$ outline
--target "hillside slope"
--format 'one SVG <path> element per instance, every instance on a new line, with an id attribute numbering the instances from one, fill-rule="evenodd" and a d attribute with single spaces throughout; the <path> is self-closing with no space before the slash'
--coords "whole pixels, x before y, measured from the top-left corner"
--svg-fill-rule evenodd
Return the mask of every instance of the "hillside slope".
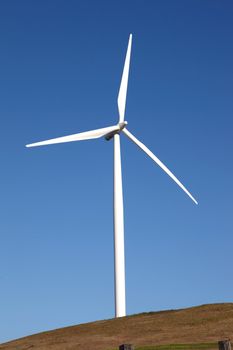
<path id="1" fill-rule="evenodd" d="M 132 343 L 136 346 L 167 344 L 216 342 L 219 340 L 227 338 L 233 339 L 233 303 L 227 303 L 225 304 L 216 304 L 204 305 L 185 309 L 146 313 L 134 315 L 122 318 L 100 321 L 49 331 L 26 337 L 0 345 L 0 349 L 9 350 L 24 350 L 28 349 L 39 350 L 63 350 L 67 349 L 72 350 L 78 349 L 93 350 L 107 350 L 117 348 L 120 343 Z"/>

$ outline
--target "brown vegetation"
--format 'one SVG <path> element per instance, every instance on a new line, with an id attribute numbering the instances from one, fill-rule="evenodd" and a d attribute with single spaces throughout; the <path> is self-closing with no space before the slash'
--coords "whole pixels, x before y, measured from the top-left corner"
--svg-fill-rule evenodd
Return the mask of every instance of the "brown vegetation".
<path id="1" fill-rule="evenodd" d="M 77 349 L 94 350 L 107 350 L 117 348 L 120 343 L 132 343 L 136 346 L 167 344 L 192 343 L 205 343 L 216 342 L 221 339 L 229 338 L 233 339 L 233 303 L 226 304 L 214 304 L 206 305 L 185 309 L 146 313 L 115 319 L 93 322 L 42 333 L 26 337 L 0 345 L 0 350 L 24 350 L 28 349 L 37 350 L 73 350 Z"/>

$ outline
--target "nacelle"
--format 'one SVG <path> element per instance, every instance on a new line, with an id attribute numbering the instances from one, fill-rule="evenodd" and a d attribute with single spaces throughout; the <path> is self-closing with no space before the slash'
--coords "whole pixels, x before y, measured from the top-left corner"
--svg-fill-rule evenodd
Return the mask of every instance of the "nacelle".
<path id="1" fill-rule="evenodd" d="M 126 122 L 128 121 L 123 121 L 125 122 L 121 122 L 117 125 L 119 126 L 119 130 L 114 131 L 106 135 L 105 138 L 107 141 L 111 140 L 116 133 L 118 133 L 119 134 L 125 127 L 128 123 Z"/>

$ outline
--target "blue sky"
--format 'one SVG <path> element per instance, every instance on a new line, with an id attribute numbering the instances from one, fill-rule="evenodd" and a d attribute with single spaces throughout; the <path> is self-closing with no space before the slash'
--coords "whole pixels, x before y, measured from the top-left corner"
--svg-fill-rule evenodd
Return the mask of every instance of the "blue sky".
<path id="1" fill-rule="evenodd" d="M 0 5 L 0 73 L 1 161 L 0 234 L 1 249 L 0 260 L 0 342 L 42 331 L 114 316 L 113 241 L 112 211 L 113 159 L 113 144 L 102 139 L 26 150 L 24 144 L 110 125 L 118 121 L 117 98 L 129 33 L 133 34 L 132 56 L 126 112 L 129 130 L 152 150 L 175 174 L 199 201 L 198 207 L 148 158 L 123 136 L 122 141 L 123 183 L 124 187 L 127 314 L 217 302 L 231 302 L 233 298 L 232 253 L 233 140 L 232 136 L 233 122 L 233 46 L 233 1 L 202 0 L 114 1 L 2 1 Z"/>

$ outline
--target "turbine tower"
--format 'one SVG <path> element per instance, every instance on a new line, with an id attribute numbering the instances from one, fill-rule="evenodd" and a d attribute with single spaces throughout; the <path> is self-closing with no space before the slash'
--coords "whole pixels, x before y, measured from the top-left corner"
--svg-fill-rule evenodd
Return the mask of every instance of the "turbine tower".
<path id="1" fill-rule="evenodd" d="M 124 242 L 124 219 L 123 200 L 122 179 L 121 162 L 120 135 L 123 133 L 142 150 L 175 181 L 178 186 L 197 204 L 198 204 L 194 197 L 191 194 L 175 176 L 155 155 L 126 128 L 127 123 L 124 118 L 125 114 L 126 99 L 128 82 L 132 40 L 132 34 L 130 34 L 121 82 L 117 101 L 119 113 L 119 120 L 116 125 L 95 130 L 74 134 L 67 136 L 55 138 L 48 140 L 34 143 L 26 145 L 26 147 L 33 147 L 61 143 L 93 139 L 103 137 L 107 140 L 114 139 L 114 246 L 115 280 L 115 317 L 121 317 L 126 315 L 125 288 L 125 265 Z"/>

